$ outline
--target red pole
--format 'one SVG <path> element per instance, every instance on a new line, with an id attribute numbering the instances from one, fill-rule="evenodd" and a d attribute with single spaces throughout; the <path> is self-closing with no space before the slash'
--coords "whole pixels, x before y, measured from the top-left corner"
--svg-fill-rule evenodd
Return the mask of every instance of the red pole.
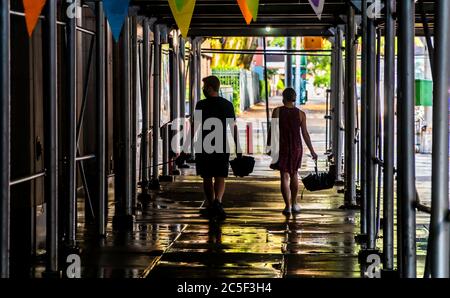
<path id="1" fill-rule="evenodd" d="M 250 121 L 248 124 L 247 122 L 246 128 L 247 150 L 247 154 L 253 154 L 253 133 L 252 124 Z"/>

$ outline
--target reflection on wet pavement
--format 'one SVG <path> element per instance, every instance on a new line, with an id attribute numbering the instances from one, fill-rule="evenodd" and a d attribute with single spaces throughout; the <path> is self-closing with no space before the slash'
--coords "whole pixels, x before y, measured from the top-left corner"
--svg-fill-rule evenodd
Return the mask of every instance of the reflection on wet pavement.
<path id="1" fill-rule="evenodd" d="M 295 276 L 340 277 L 356 277 L 360 275 L 356 257 L 357 253 L 354 238 L 356 232 L 354 211 L 339 210 L 343 198 L 336 195 L 334 190 L 317 194 L 305 194 L 302 204 L 303 211 L 295 217 L 287 218 L 281 214 L 283 203 L 278 188 L 277 177 L 251 177 L 244 179 L 229 179 L 224 200 L 224 205 L 228 215 L 224 222 L 209 221 L 200 217 L 194 202 L 200 207 L 202 197 L 200 179 L 193 177 L 185 177 L 183 182 L 178 182 L 166 186 L 160 197 L 164 198 L 170 192 L 173 203 L 166 209 L 149 210 L 139 218 L 138 222 L 164 221 L 186 225 L 179 237 L 164 253 L 158 262 L 152 265 L 145 273 L 147 277 L 291 277 Z"/>
<path id="2" fill-rule="evenodd" d="M 273 174 L 259 172 L 257 167 L 256 175 L 245 179 L 229 178 L 224 199 L 224 206 L 228 216 L 224 222 L 210 221 L 200 216 L 199 209 L 203 202 L 201 180 L 194 176 L 179 176 L 174 183 L 163 184 L 160 192 L 152 194 L 152 198 L 146 202 L 138 202 L 134 232 L 122 233 L 113 231 L 108 224 L 108 236 L 100 243 L 90 235 L 80 232 L 78 238 L 82 253 L 82 277 L 235 277 L 361 277 L 357 255 L 360 249 L 353 237 L 359 233 L 359 211 L 339 209 L 344 199 L 335 189 L 312 193 L 306 192 L 301 202 L 302 210 L 298 216 L 287 218 L 280 213 L 284 206 L 279 190 L 277 177 Z M 418 213 L 418 277 L 422 274 L 427 235 L 426 226 L 429 218 Z M 82 219 L 79 230 L 84 231 Z M 378 247 L 382 247 L 381 237 L 378 241 Z M 110 205 L 111 215 L 114 206 Z"/>

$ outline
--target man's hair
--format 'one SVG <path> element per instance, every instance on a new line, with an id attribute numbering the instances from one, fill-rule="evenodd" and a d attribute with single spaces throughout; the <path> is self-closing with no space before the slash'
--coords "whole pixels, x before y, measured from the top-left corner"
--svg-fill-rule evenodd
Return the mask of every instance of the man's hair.
<path id="1" fill-rule="evenodd" d="M 283 91 L 282 95 L 284 100 L 287 101 L 293 102 L 296 101 L 296 93 L 294 89 L 292 88 L 287 88 Z"/>
<path id="2" fill-rule="evenodd" d="M 207 87 L 211 87 L 214 91 L 219 92 L 220 88 L 220 83 L 219 79 L 215 76 L 209 76 L 202 79 L 202 80 L 206 88 Z"/>

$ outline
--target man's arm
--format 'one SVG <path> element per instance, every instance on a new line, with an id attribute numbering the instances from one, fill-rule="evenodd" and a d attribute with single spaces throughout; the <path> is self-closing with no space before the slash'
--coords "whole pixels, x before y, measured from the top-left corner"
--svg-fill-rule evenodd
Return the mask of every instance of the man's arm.
<path id="1" fill-rule="evenodd" d="M 306 114 L 302 111 L 300 111 L 301 127 L 302 135 L 308 148 L 309 149 L 313 159 L 316 160 L 318 159 L 317 155 L 314 150 L 308 130 L 307 131 Z"/>

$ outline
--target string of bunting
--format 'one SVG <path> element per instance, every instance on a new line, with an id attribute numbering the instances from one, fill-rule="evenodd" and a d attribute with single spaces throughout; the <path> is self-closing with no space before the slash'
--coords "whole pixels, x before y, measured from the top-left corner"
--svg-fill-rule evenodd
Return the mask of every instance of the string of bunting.
<path id="1" fill-rule="evenodd" d="M 109 24 L 115 41 L 118 41 L 126 18 L 128 14 L 130 0 L 103 0 L 105 13 L 107 19 Z M 195 6 L 196 0 L 167 0 L 177 25 L 181 32 L 182 36 L 187 37 Z M 29 36 L 31 37 L 43 8 L 48 0 L 23 0 L 24 9 L 27 29 Z M 259 0 L 236 0 L 246 23 L 248 26 L 252 21 L 257 21 L 259 6 Z M 308 0 L 319 19 L 321 19 L 324 6 L 325 0 Z"/>

